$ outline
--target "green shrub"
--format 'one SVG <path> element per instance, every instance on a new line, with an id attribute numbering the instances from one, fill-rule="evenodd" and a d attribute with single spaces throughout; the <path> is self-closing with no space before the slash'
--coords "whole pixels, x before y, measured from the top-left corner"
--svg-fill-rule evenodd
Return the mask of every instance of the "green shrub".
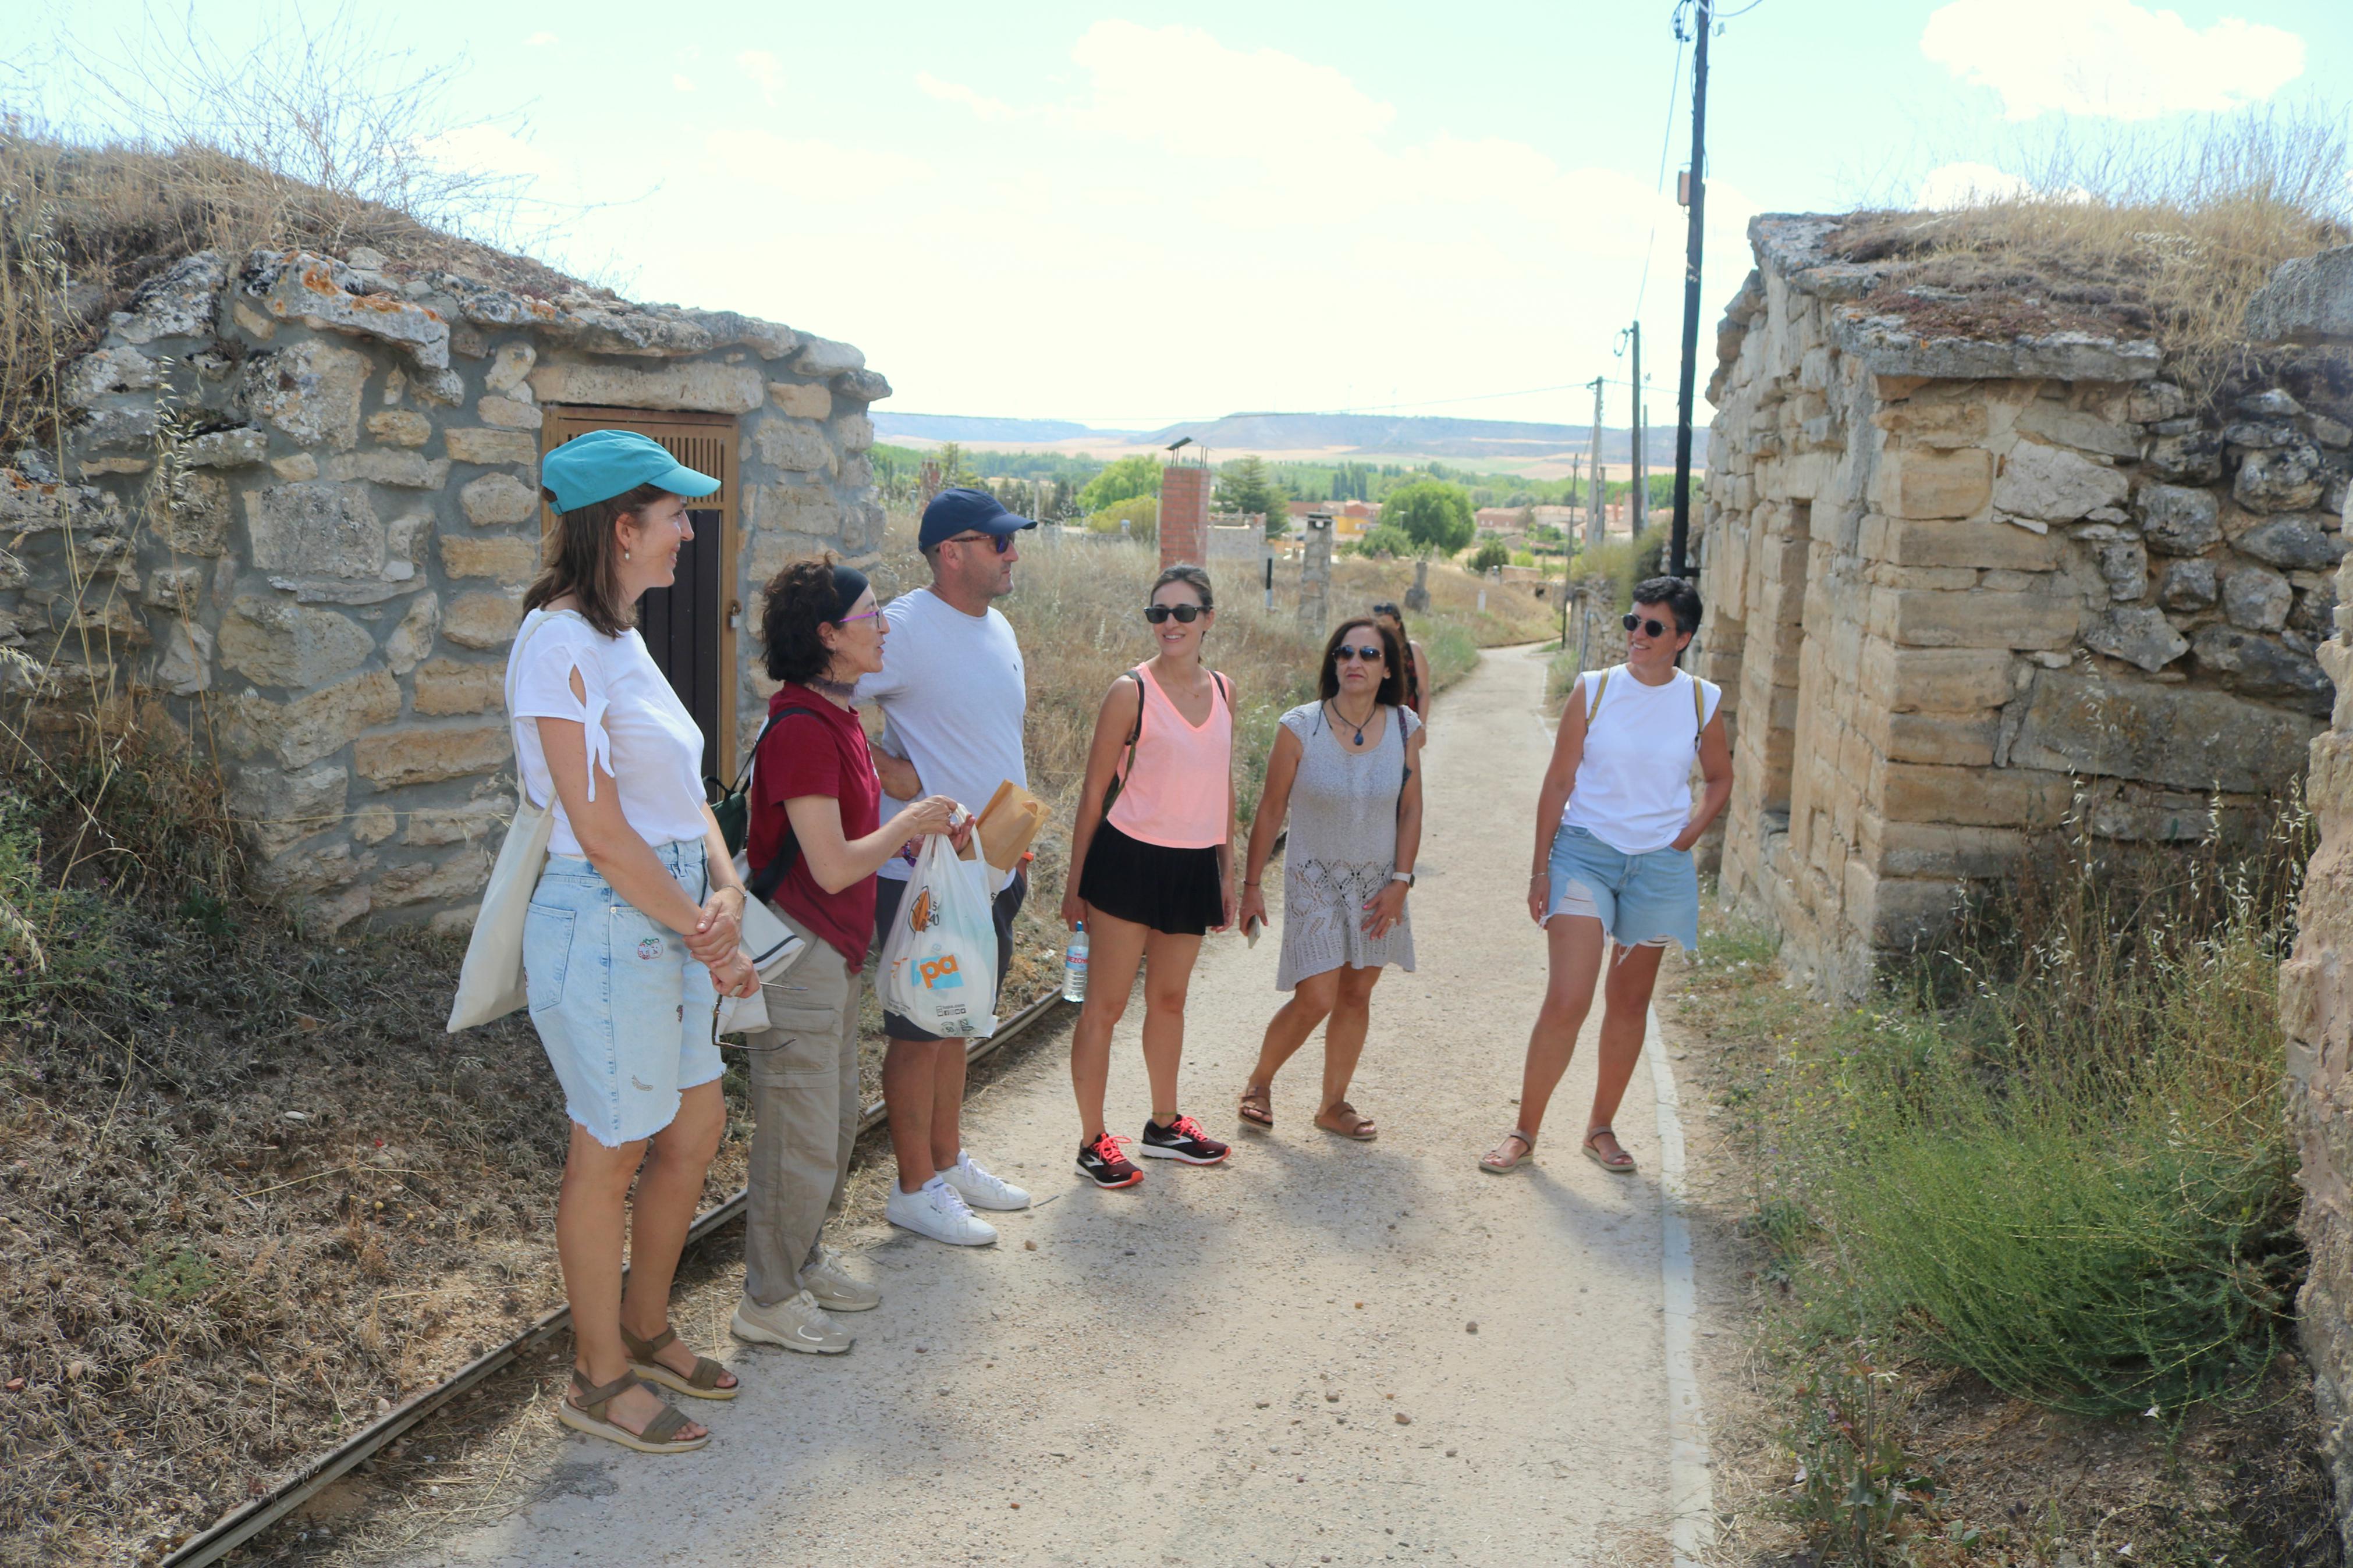
<path id="1" fill-rule="evenodd" d="M 1511 552 L 1499 542 L 1490 541 L 1475 551 L 1468 563 L 1470 571 L 1482 574 L 1511 563 Z"/>
<path id="2" fill-rule="evenodd" d="M 1143 495 L 1119 500 L 1088 515 L 1085 521 L 1088 530 L 1098 532 L 1119 533 L 1124 522 L 1129 537 L 1148 542 L 1156 539 L 1158 500 L 1155 496 Z"/>
<path id="3" fill-rule="evenodd" d="M 1401 559 L 1418 553 L 1418 548 L 1413 539 L 1399 526 L 1384 522 L 1374 527 L 1350 547 L 1355 554 L 1368 558 L 1385 556 Z"/>
<path id="4" fill-rule="evenodd" d="M 1581 579 L 1606 579 L 1612 606 L 1621 608 L 1630 605 L 1632 589 L 1637 583 L 1660 574 L 1671 531 L 1664 525 L 1655 525 L 1632 538 L 1618 537 L 1579 551 L 1571 566 L 1572 576 Z"/>

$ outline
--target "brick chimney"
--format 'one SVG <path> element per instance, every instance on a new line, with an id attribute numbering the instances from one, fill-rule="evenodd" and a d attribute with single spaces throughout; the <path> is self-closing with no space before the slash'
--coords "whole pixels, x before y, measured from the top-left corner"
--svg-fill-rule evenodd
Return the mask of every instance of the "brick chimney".
<path id="1" fill-rule="evenodd" d="M 1206 467 L 1172 464 L 1163 468 L 1159 508 L 1158 536 L 1162 568 L 1183 563 L 1207 566 L 1210 476 Z"/>

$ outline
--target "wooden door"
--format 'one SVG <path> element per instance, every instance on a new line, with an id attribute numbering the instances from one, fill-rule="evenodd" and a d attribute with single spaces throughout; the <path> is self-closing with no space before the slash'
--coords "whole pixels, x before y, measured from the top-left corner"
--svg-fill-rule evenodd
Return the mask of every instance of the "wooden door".
<path id="1" fill-rule="evenodd" d="M 737 515 L 736 421 L 729 416 L 560 405 L 545 410 L 543 451 L 594 429 L 625 429 L 645 435 L 670 451 L 683 465 L 722 480 L 720 490 L 690 503 L 694 537 L 681 549 L 675 584 L 649 594 L 639 604 L 639 628 L 649 651 L 704 735 L 703 773 L 732 780 L 736 752 L 736 626 L 741 610 L 735 595 Z M 554 513 L 543 507 L 543 529 L 554 527 Z"/>

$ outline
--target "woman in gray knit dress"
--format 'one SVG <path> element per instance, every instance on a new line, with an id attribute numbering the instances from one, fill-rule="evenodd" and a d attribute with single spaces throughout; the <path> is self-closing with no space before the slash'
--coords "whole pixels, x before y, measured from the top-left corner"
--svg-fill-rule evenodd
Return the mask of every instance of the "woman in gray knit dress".
<path id="1" fill-rule="evenodd" d="M 1240 1097 L 1240 1119 L 1267 1129 L 1274 1126 L 1271 1093 L 1274 1075 L 1326 1018 L 1324 1082 L 1314 1122 L 1328 1132 L 1369 1141 L 1378 1130 L 1345 1099 L 1369 1026 L 1369 998 L 1385 965 L 1415 968 L 1407 904 L 1421 829 L 1420 721 L 1404 701 L 1402 653 L 1393 634 L 1367 617 L 1341 625 L 1326 643 L 1318 683 L 1319 698 L 1282 715 L 1250 842 L 1238 918 L 1246 931 L 1267 915 L 1261 882 L 1275 836 L 1289 813 L 1282 942 L 1276 984 L 1293 994 L 1268 1025 L 1259 1060 Z"/>

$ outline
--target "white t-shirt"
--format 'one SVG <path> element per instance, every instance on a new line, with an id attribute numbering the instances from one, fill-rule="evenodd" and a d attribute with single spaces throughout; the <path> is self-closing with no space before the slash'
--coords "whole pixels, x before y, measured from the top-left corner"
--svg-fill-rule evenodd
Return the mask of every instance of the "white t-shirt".
<path id="1" fill-rule="evenodd" d="M 1720 687 L 1700 679 L 1704 716 L 1694 710 L 1693 676 L 1679 669 L 1667 683 L 1647 687 L 1622 665 L 1611 668 L 1597 713 L 1592 705 L 1603 671 L 1580 675 L 1577 694 L 1592 716 L 1563 823 L 1583 828 L 1622 855 L 1646 854 L 1667 847 L 1689 823 L 1692 806 L 1689 777 L 1697 757 L 1696 741 L 1706 719 L 1713 719 L 1721 699 Z"/>
<path id="2" fill-rule="evenodd" d="M 877 704 L 886 722 L 880 748 L 910 760 L 928 794 L 946 795 L 977 814 L 1004 782 L 1028 787 L 1023 748 L 1027 682 L 1020 650 L 1008 621 L 992 606 L 978 616 L 966 615 L 925 586 L 901 595 L 883 609 L 887 630 L 881 671 L 860 679 L 855 699 Z M 913 871 L 909 861 L 895 856 L 881 867 L 880 876 L 904 879 Z M 886 795 L 881 809 L 885 820 L 907 804 Z"/>
<path id="3" fill-rule="evenodd" d="M 603 637 L 574 612 L 539 610 L 527 616 L 517 635 L 506 680 L 519 771 L 531 799 L 544 805 L 554 795 L 535 719 L 544 717 L 574 721 L 584 725 L 592 800 L 600 767 L 613 777 L 626 821 L 649 846 L 703 837 L 706 827 L 700 769 L 704 738 L 633 627 L 617 637 Z M 560 801 L 554 802 L 549 853 L 572 857 L 583 855 Z M 586 700 L 575 695 L 570 679 L 576 668 Z"/>

